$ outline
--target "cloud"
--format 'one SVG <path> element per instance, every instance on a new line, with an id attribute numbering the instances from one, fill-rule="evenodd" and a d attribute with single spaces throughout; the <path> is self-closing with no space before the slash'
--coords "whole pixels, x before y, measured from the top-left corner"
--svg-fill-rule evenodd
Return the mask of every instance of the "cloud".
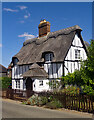
<path id="1" fill-rule="evenodd" d="M 26 14 L 28 15 L 24 15 L 25 20 L 26 19 L 30 17 L 30 13 Z"/>
<path id="2" fill-rule="evenodd" d="M 19 9 L 23 10 L 27 8 L 27 6 L 16 6 L 20 8 Z"/>
<path id="3" fill-rule="evenodd" d="M 9 12 L 18 12 L 18 10 L 16 10 L 8 8 L 4 8 L 3 10 Z"/>
<path id="4" fill-rule="evenodd" d="M 25 41 L 27 39 L 31 39 L 37 37 L 31 34 L 27 34 L 29 33 L 24 32 L 24 34 L 20 35 L 17 36 L 20 37 L 25 37 Z"/>
<path id="5" fill-rule="evenodd" d="M 0 44 L 0 49 L 2 46 L 2 44 Z"/>
<path id="6" fill-rule="evenodd" d="M 26 21 L 21 20 L 23 21 L 19 21 L 20 23 L 24 23 Z"/>

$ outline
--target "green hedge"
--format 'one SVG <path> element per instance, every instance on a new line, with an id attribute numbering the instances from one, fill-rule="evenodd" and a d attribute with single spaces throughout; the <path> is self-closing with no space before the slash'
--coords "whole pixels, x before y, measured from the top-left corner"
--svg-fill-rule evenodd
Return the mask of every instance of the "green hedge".
<path id="1" fill-rule="evenodd" d="M 2 89 L 8 88 L 10 84 L 11 86 L 12 84 L 12 79 L 8 77 L 0 77 L 0 89 L 2 86 Z"/>

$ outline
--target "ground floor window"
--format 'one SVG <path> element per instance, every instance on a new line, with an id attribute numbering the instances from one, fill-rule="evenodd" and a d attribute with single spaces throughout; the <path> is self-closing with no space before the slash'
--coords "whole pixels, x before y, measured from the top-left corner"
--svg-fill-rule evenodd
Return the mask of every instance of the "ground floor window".
<path id="1" fill-rule="evenodd" d="M 16 88 L 20 88 L 20 80 L 16 80 Z"/>
<path id="2" fill-rule="evenodd" d="M 43 80 L 40 80 L 39 82 L 39 86 L 43 86 Z"/>

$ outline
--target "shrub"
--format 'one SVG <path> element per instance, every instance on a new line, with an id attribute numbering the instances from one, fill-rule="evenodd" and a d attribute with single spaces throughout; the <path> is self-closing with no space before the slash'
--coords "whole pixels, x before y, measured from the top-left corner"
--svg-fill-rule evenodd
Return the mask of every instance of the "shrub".
<path id="1" fill-rule="evenodd" d="M 33 105 L 37 105 L 40 106 L 44 105 L 48 102 L 48 98 L 43 96 L 34 95 L 32 96 L 27 100 L 27 104 Z"/>
<path id="2" fill-rule="evenodd" d="M 12 85 L 12 81 L 11 78 L 7 77 L 0 77 L 0 81 L 1 85 L 0 83 L 0 89 L 2 84 L 2 89 L 7 88 L 10 86 L 8 85 Z"/>
<path id="3" fill-rule="evenodd" d="M 43 96 L 39 97 L 41 98 L 41 105 L 45 105 L 48 101 L 48 98 Z"/>
<path id="4" fill-rule="evenodd" d="M 68 73 L 68 75 L 64 76 L 62 76 L 62 79 L 61 84 L 64 85 L 72 85 L 70 84 L 74 85 L 77 84 L 75 85 L 80 86 L 84 84 L 84 82 L 81 76 L 82 75 L 82 71 L 81 70 L 79 71 L 80 70 L 75 70 L 75 72 L 73 73 Z"/>
<path id="5" fill-rule="evenodd" d="M 62 104 L 59 100 L 56 99 L 52 100 L 52 101 L 47 103 L 46 106 L 48 108 L 54 109 L 58 108 L 62 108 Z"/>
<path id="6" fill-rule="evenodd" d="M 90 86 L 84 85 L 86 86 L 81 86 L 83 90 L 83 94 L 84 93 L 88 95 L 94 95 L 94 91 L 91 86 Z"/>
<path id="7" fill-rule="evenodd" d="M 48 98 L 48 102 L 51 102 L 53 99 L 53 95 L 50 95 Z"/>
<path id="8" fill-rule="evenodd" d="M 70 85 L 66 86 L 62 91 L 61 89 L 61 92 L 65 92 L 67 94 L 79 94 L 80 92 L 80 88 L 76 86 Z"/>

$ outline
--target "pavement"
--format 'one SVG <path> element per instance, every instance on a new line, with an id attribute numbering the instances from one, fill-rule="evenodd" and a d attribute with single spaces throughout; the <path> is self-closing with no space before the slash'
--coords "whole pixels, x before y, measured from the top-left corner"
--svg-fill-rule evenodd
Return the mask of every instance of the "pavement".
<path id="1" fill-rule="evenodd" d="M 88 113 L 80 112 L 72 110 L 62 109 L 54 110 L 46 108 L 34 106 L 26 105 L 22 104 L 21 102 L 8 99 L 2 99 L 2 117 L 5 118 L 92 118 L 93 115 Z"/>

